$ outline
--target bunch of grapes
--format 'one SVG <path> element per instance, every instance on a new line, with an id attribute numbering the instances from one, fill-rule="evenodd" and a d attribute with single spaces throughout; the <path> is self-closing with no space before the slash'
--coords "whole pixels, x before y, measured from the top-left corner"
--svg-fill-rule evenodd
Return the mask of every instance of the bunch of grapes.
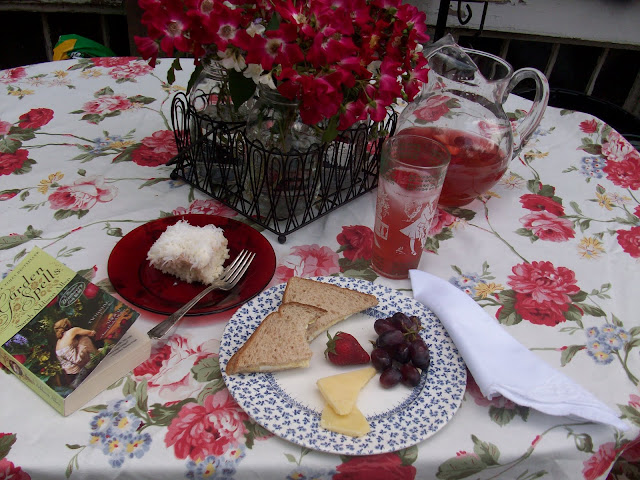
<path id="1" fill-rule="evenodd" d="M 427 345 L 418 333 L 421 328 L 419 317 L 413 316 L 408 316 L 400 311 L 389 317 L 375 321 L 374 328 L 378 336 L 374 344 L 374 348 L 371 354 L 371 361 L 374 367 L 380 372 L 380 383 L 385 388 L 390 388 L 399 383 L 412 387 L 418 385 L 420 378 L 420 372 L 429 369 L 430 357 Z"/>

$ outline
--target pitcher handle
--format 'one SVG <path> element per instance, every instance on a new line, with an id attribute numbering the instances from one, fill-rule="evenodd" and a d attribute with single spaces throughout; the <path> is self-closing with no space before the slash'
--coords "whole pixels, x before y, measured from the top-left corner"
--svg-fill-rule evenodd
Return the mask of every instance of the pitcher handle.
<path id="1" fill-rule="evenodd" d="M 531 135 L 539 125 L 549 100 L 549 86 L 548 81 L 545 75 L 537 69 L 528 67 L 519 69 L 514 73 L 504 94 L 501 102 L 504 103 L 510 93 L 517 84 L 526 79 L 533 79 L 536 86 L 536 94 L 531 108 L 525 117 L 518 124 L 515 128 L 514 137 L 513 156 L 517 155 Z"/>

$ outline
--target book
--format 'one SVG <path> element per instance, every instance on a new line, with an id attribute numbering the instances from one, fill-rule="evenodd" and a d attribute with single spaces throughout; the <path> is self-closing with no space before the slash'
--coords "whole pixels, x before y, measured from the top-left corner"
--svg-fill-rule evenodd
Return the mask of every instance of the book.
<path id="1" fill-rule="evenodd" d="M 134 325 L 139 313 L 106 291 L 91 282 L 39 248 L 35 246 L 0 284 L 0 362 L 62 415 L 66 416 L 75 411 L 148 358 L 151 350 L 151 343 L 147 335 Z"/>

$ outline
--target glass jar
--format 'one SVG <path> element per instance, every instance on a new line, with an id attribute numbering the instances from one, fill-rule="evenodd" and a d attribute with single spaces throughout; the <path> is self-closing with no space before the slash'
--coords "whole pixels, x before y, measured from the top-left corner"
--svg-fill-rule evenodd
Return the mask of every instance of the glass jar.
<path id="1" fill-rule="evenodd" d="M 245 102 L 240 108 L 236 110 L 230 93 L 229 76 L 228 72 L 213 55 L 207 55 L 201 60 L 202 70 L 193 85 L 189 93 L 189 102 L 198 114 L 203 114 L 216 121 L 231 122 L 245 122 L 249 108 L 250 102 Z"/>
<path id="2" fill-rule="evenodd" d="M 300 115 L 299 102 L 282 96 L 279 92 L 261 84 L 258 88 L 258 95 L 247 116 L 246 135 L 248 140 L 255 143 L 259 142 L 264 149 L 269 150 L 276 149 L 283 153 L 296 152 L 304 152 L 315 146 L 319 146 L 322 142 L 322 132 L 317 126 L 313 126 L 303 123 Z"/>

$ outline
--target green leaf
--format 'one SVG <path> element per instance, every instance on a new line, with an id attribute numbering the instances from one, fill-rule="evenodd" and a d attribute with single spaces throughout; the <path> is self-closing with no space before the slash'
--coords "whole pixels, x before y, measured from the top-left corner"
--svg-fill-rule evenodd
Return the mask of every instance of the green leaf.
<path id="1" fill-rule="evenodd" d="M 16 440 L 16 434 L 6 434 L 0 438 L 0 460 L 7 456 L 12 446 Z"/>
<path id="2" fill-rule="evenodd" d="M 192 72 L 187 85 L 186 92 L 188 95 L 191 90 L 201 72 L 202 72 L 203 68 L 202 64 L 197 64 Z"/>
<path id="3" fill-rule="evenodd" d="M 297 460 L 292 454 L 286 453 L 285 452 L 285 456 L 289 462 L 298 464 L 297 463 Z"/>
<path id="4" fill-rule="evenodd" d="M 517 234 L 524 237 L 530 237 L 528 238 L 535 237 L 535 236 L 531 230 L 529 229 L 523 228 L 519 228 L 514 232 Z"/>
<path id="5" fill-rule="evenodd" d="M 169 179 L 171 178 L 153 178 L 148 180 L 138 187 L 138 189 L 140 189 L 157 184 L 158 183 L 171 180 Z"/>
<path id="6" fill-rule="evenodd" d="M 103 120 L 103 116 L 96 114 L 86 114 L 81 117 L 81 120 L 83 120 L 96 124 Z"/>
<path id="7" fill-rule="evenodd" d="M 582 150 L 586 152 L 587 153 L 594 155 L 601 155 L 602 151 L 602 146 L 598 144 L 592 144 L 590 145 L 582 145 L 584 146 L 578 148 L 578 150 Z"/>
<path id="8" fill-rule="evenodd" d="M 472 439 L 474 443 L 474 451 L 487 466 L 497 465 L 500 456 L 500 452 L 498 448 L 493 444 L 479 440 L 475 435 L 472 435 Z"/>
<path id="9" fill-rule="evenodd" d="M 110 88 L 110 87 L 106 87 L 98 91 L 94 94 L 94 97 L 98 98 L 98 97 L 106 95 L 113 95 L 114 93 L 113 89 Z"/>
<path id="10" fill-rule="evenodd" d="M 469 209 L 459 208 L 445 208 L 444 210 L 454 216 L 465 220 L 470 221 L 475 217 L 476 213 L 475 211 Z"/>
<path id="11" fill-rule="evenodd" d="M 618 406 L 622 413 L 622 418 L 628 419 L 635 425 L 640 427 L 640 412 L 634 408 L 628 405 L 624 405 L 618 404 Z"/>
<path id="12" fill-rule="evenodd" d="M 486 469 L 487 467 L 481 459 L 474 455 L 464 455 L 450 458 L 438 467 L 438 471 L 436 474 L 436 478 L 443 480 L 457 480 L 466 478 L 479 473 Z"/>
<path id="13" fill-rule="evenodd" d="M 579 214 L 582 215 L 582 211 L 579 206 L 577 202 L 573 201 L 571 201 L 570 204 L 574 211 Z"/>
<path id="14" fill-rule="evenodd" d="M 206 357 L 198 362 L 192 367 L 191 371 L 195 380 L 203 383 L 222 378 L 220 369 L 219 360 L 217 357 Z"/>
<path id="15" fill-rule="evenodd" d="M 583 314 L 581 310 L 573 304 L 570 304 L 568 309 L 563 315 L 566 320 L 571 321 L 581 322 L 582 320 Z"/>
<path id="16" fill-rule="evenodd" d="M 70 449 L 72 450 L 79 449 L 85 447 L 84 445 L 74 444 L 66 444 L 65 446 Z"/>
<path id="17" fill-rule="evenodd" d="M 571 300 L 575 303 L 584 301 L 587 297 L 588 296 L 587 292 L 580 290 L 579 292 L 573 295 L 570 295 Z"/>
<path id="18" fill-rule="evenodd" d="M 587 304 L 581 303 L 576 303 L 576 305 L 584 311 L 584 313 L 592 316 L 599 317 L 606 317 L 606 314 L 601 308 Z"/>
<path id="19" fill-rule="evenodd" d="M 580 350 L 586 349 L 584 345 L 571 345 L 564 349 L 561 353 L 561 366 L 566 366 Z"/>
<path id="20" fill-rule="evenodd" d="M 489 410 L 489 415 L 492 421 L 496 423 L 501 426 L 506 426 L 515 416 L 517 412 L 513 409 L 508 409 L 503 407 L 499 408 L 500 407 L 491 406 Z"/>
<path id="21" fill-rule="evenodd" d="M 136 391 L 136 382 L 129 376 L 128 376 L 125 381 L 125 385 L 123 386 L 123 390 L 122 392 L 124 396 L 133 395 L 135 395 Z"/>
<path id="22" fill-rule="evenodd" d="M 254 95 L 256 87 L 255 83 L 251 78 L 247 78 L 240 72 L 233 70 L 228 70 L 229 82 L 229 90 L 235 110 L 238 111 L 239 107 L 242 105 Z"/>
<path id="23" fill-rule="evenodd" d="M 137 408 L 142 412 L 146 412 L 148 407 L 147 381 L 143 380 L 138 386 L 135 393 L 136 403 Z"/>
<path id="24" fill-rule="evenodd" d="M 215 393 L 225 388 L 224 381 L 220 378 L 212 381 L 205 385 L 205 386 L 199 393 L 197 397 L 197 402 L 202 405 L 206 397 Z"/>
<path id="25" fill-rule="evenodd" d="M 418 450 L 417 446 L 412 446 L 405 449 L 401 450 L 397 452 L 402 461 L 402 465 L 405 466 L 412 465 L 417 460 L 418 456 Z"/>
<path id="26" fill-rule="evenodd" d="M 98 405 L 94 405 L 83 408 L 80 410 L 82 411 L 90 413 L 97 413 L 107 408 L 107 404 L 100 404 Z"/>
<path id="27" fill-rule="evenodd" d="M 140 103 L 145 104 L 145 105 L 150 104 L 156 101 L 156 99 L 151 97 L 147 97 L 142 95 L 137 95 L 127 98 L 132 102 L 136 103 Z M 118 111 L 117 110 L 118 114 L 120 113 L 119 109 Z"/>
<path id="28" fill-rule="evenodd" d="M 150 408 L 149 414 L 153 425 L 161 427 L 170 425 L 172 421 L 178 414 L 184 405 L 188 403 L 194 403 L 195 401 L 192 397 L 171 405 L 153 404 Z"/>

